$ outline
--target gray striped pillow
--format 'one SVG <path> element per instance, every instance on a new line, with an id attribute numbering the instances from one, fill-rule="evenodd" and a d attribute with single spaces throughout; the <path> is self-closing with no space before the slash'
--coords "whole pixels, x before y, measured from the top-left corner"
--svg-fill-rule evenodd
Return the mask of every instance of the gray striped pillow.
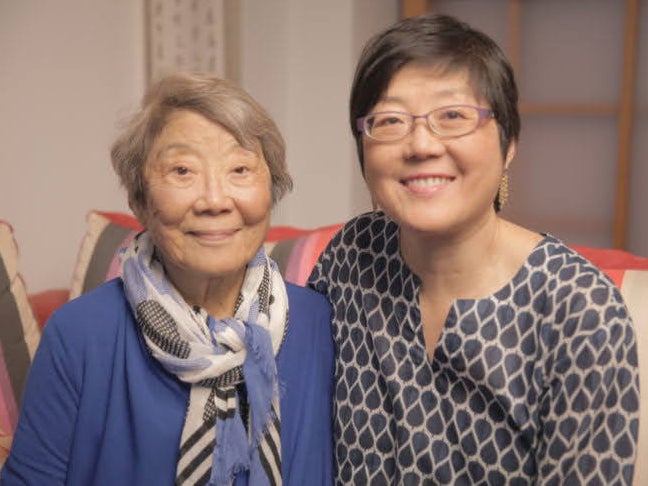
<path id="1" fill-rule="evenodd" d="M 18 250 L 11 226 L 0 219 L 0 468 L 6 457 L 17 422 L 23 392 L 27 375 L 40 338 L 40 329 L 29 302 L 24 282 L 18 271 Z"/>
<path id="2" fill-rule="evenodd" d="M 118 254 L 119 250 L 129 244 L 141 228 L 135 217 L 124 213 L 114 213 L 94 211 L 90 211 L 87 216 L 86 232 L 79 250 L 70 288 L 70 299 L 77 297 L 89 291 L 110 279 L 120 276 L 120 268 Z"/>

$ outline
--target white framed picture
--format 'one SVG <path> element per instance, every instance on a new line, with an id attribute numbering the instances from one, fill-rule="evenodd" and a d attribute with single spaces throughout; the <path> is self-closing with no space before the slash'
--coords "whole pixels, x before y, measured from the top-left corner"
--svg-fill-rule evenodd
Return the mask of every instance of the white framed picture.
<path id="1" fill-rule="evenodd" d="M 177 71 L 194 71 L 207 72 L 222 77 L 227 77 L 226 47 L 227 31 L 225 15 L 232 12 L 231 3 L 228 9 L 226 0 L 145 0 L 146 41 L 146 66 L 147 82 L 150 83 L 162 76 Z M 230 24 L 235 19 L 229 18 Z"/>

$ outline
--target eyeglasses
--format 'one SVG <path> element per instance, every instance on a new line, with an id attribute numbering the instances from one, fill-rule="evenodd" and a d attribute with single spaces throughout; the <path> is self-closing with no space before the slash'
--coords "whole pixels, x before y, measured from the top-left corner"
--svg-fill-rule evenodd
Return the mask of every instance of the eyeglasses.
<path id="1" fill-rule="evenodd" d="M 378 141 L 396 141 L 404 138 L 413 131 L 416 119 L 420 118 L 425 119 L 430 130 L 440 138 L 458 137 L 469 134 L 475 130 L 488 119 L 494 117 L 494 113 L 491 109 L 468 105 L 451 105 L 438 108 L 422 115 L 413 115 L 409 113 L 394 111 L 389 111 L 374 113 L 357 119 L 357 130 Z"/>

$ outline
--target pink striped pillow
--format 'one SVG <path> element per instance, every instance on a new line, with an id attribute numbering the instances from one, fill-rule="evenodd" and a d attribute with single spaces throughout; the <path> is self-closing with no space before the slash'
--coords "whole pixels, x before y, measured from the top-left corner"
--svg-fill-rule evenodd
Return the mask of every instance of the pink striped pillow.
<path id="1" fill-rule="evenodd" d="M 279 228 L 274 228 L 269 235 L 277 241 L 269 241 L 265 243 L 265 247 L 271 258 L 276 261 L 282 274 L 287 281 L 300 285 L 304 285 L 319 256 L 331 239 L 343 225 L 337 224 L 310 230 L 300 230 L 295 228 L 285 227 L 281 228 L 283 233 L 292 235 L 301 232 L 301 236 L 284 239 L 278 231 Z"/>

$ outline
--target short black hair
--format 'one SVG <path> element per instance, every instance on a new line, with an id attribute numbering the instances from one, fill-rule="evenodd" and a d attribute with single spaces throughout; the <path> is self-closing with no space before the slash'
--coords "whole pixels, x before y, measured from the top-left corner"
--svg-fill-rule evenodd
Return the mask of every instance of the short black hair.
<path id="1" fill-rule="evenodd" d="M 521 127 L 518 106 L 518 92 L 512 67 L 498 45 L 486 34 L 451 16 L 436 14 L 426 14 L 402 20 L 371 38 L 364 48 L 358 61 L 350 96 L 350 125 L 356 144 L 361 169 L 364 174 L 364 162 L 362 144 L 362 134 L 357 129 L 356 119 L 368 114 L 385 92 L 395 74 L 408 63 L 419 63 L 433 65 L 446 72 L 467 69 L 476 94 L 483 97 L 492 109 L 499 128 L 501 149 L 505 158 L 511 141 L 518 141 Z"/>

